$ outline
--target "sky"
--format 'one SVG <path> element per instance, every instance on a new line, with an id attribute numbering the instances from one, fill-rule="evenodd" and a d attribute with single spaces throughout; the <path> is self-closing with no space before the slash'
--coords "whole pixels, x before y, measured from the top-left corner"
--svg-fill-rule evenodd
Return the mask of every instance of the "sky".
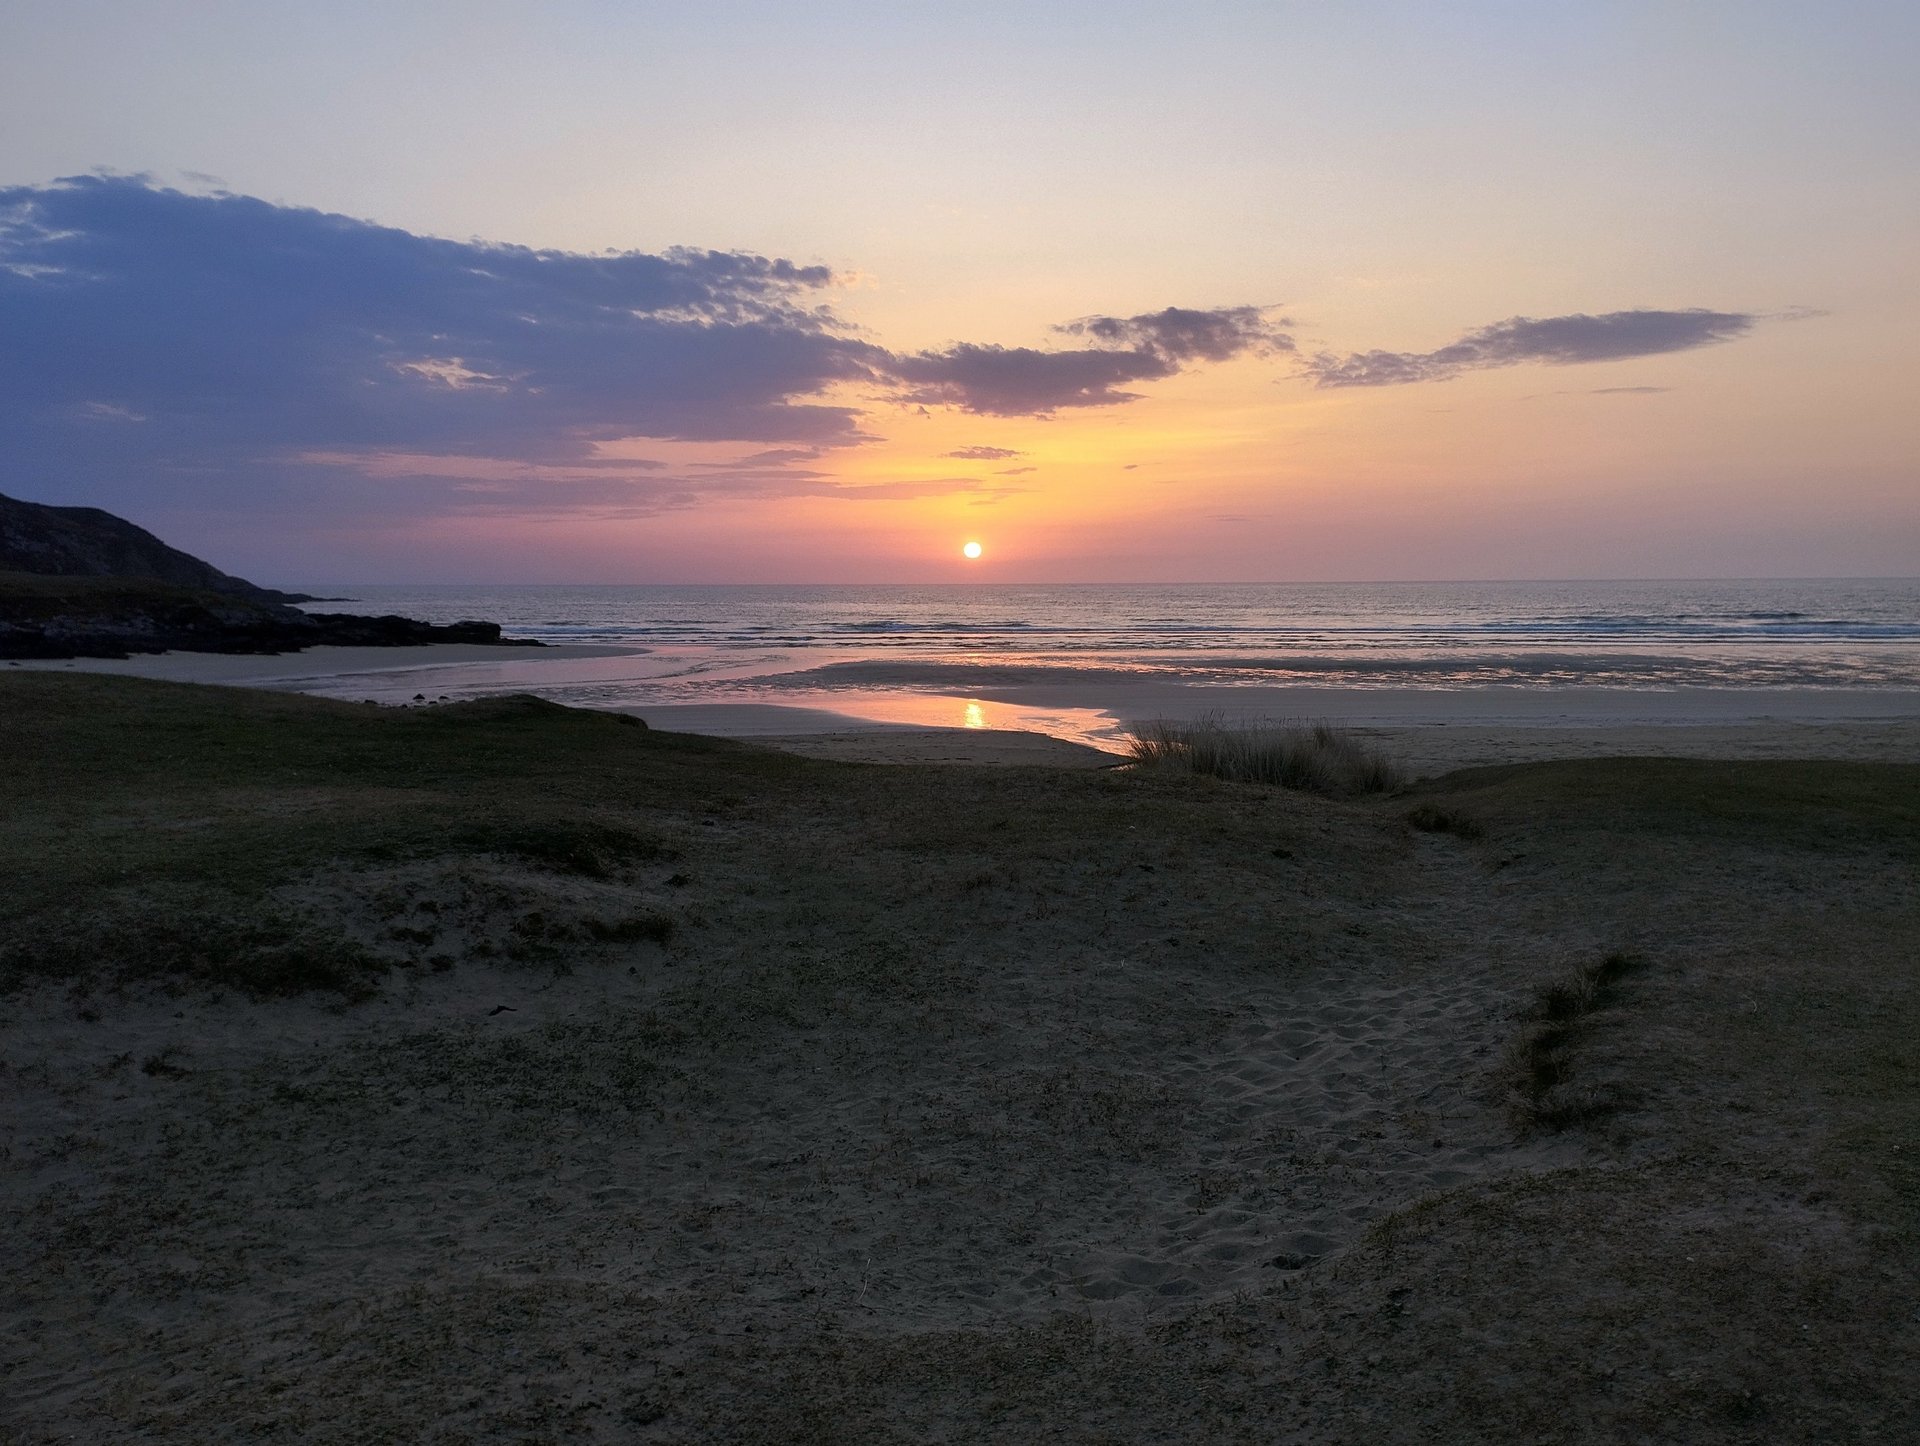
<path id="1" fill-rule="evenodd" d="M 914 3 L 425 3 L 10 0 L 0 12 L 0 491 L 39 502 L 106 507 L 225 568 L 271 585 L 391 582 L 1123 582 L 1920 574 L 1920 86 L 1920 8 L 1908 3 L 1478 3 Z"/>

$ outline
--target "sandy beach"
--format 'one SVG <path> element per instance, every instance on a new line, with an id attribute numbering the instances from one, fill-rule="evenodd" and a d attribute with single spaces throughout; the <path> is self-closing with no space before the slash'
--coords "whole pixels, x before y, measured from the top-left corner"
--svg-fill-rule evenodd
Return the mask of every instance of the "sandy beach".
<path id="1" fill-rule="evenodd" d="M 1821 758 L 1899 762 L 1920 759 L 1920 691 L 1858 688 L 1601 688 L 1579 687 L 1375 688 L 1182 685 L 1111 670 L 881 662 L 836 663 L 732 683 L 752 662 L 609 645 L 570 645 L 535 649 L 446 646 L 384 649 L 319 648 L 282 656 L 184 654 L 20 664 L 32 669 L 258 687 L 393 704 L 529 692 L 575 706 L 614 708 L 675 731 L 750 739 L 813 756 L 855 761 L 1024 763 L 1125 755 L 1132 725 L 1152 719 L 1319 720 L 1350 729 L 1424 776 L 1460 767 L 1565 757 Z M 658 700 L 632 701 L 651 687 Z"/>

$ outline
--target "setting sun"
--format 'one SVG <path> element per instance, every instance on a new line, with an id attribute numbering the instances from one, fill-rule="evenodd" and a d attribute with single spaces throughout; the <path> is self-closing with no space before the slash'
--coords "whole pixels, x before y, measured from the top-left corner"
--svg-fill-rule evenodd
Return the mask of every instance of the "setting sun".
<path id="1" fill-rule="evenodd" d="M 976 541 L 969 541 L 962 548 L 963 555 L 970 560 L 981 558 L 983 550 L 981 544 Z"/>

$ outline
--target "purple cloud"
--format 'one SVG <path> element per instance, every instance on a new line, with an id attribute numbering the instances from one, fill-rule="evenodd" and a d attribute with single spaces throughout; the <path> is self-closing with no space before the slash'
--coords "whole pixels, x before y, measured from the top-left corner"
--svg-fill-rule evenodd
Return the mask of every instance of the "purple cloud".
<path id="1" fill-rule="evenodd" d="M 881 368 L 906 386 L 903 401 L 923 405 L 951 405 L 980 415 L 1045 416 L 1063 408 L 1110 406 L 1138 400 L 1140 393 L 1125 389 L 1137 383 L 1164 379 L 1195 363 L 1224 361 L 1243 354 L 1268 354 L 1295 349 L 1292 340 L 1267 320 L 1265 308 L 1247 306 L 1209 310 L 1174 308 L 1128 317 L 1091 316 L 1054 327 L 1055 332 L 1089 339 L 1095 346 L 1061 352 L 962 343 L 943 351 L 896 357 Z M 958 456 L 986 455 L 996 449 L 964 449 Z"/>
<path id="2" fill-rule="evenodd" d="M 1177 372 L 1178 366 L 1153 353 L 1097 349 L 1056 352 L 963 343 L 946 350 L 894 357 L 884 369 L 906 388 L 903 401 L 925 405 L 950 405 L 975 414 L 1007 416 L 1044 416 L 1059 409 L 1113 405 L 1138 400 L 1138 393 L 1121 389 L 1136 382 L 1162 379 Z"/>
<path id="3" fill-rule="evenodd" d="M 1285 322 L 1268 322 L 1265 307 L 1242 306 L 1205 310 L 1170 307 L 1156 313 L 1145 313 L 1125 318 L 1090 316 L 1054 328 L 1061 333 L 1091 338 L 1097 342 L 1153 354 L 1176 363 L 1221 362 L 1246 353 L 1265 355 L 1296 350 L 1292 338 L 1277 328 Z"/>
<path id="4" fill-rule="evenodd" d="M 276 460 L 312 453 L 434 452 L 541 462 L 587 463 L 598 441 L 629 436 L 830 446 L 862 441 L 855 410 L 807 400 L 837 382 L 869 379 L 883 351 L 857 339 L 815 300 L 833 279 L 829 269 L 752 255 L 701 250 L 590 255 L 429 238 L 349 218 L 222 193 L 192 196 L 136 178 L 92 176 L 0 190 L 0 421 L 15 468 L 47 488 L 112 494 L 163 472 L 175 487 L 259 479 Z"/>
<path id="5" fill-rule="evenodd" d="M 1567 365 L 1636 358 L 1718 344 L 1745 335 L 1759 318 L 1750 313 L 1727 313 L 1698 308 L 1678 311 L 1634 310 L 1597 315 L 1578 314 L 1540 319 L 1517 317 L 1471 332 L 1450 345 L 1428 353 L 1365 352 L 1346 356 L 1322 352 L 1306 362 L 1304 370 L 1321 387 L 1383 386 L 1448 379 L 1465 371 L 1532 363 Z"/>

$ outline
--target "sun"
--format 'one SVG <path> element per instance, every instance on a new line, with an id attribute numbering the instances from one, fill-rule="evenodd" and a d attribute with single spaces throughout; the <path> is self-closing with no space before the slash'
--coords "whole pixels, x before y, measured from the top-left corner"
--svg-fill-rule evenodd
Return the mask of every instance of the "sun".
<path id="1" fill-rule="evenodd" d="M 963 555 L 970 560 L 977 560 L 982 556 L 983 550 L 982 545 L 976 541 L 968 541 L 962 548 Z"/>

